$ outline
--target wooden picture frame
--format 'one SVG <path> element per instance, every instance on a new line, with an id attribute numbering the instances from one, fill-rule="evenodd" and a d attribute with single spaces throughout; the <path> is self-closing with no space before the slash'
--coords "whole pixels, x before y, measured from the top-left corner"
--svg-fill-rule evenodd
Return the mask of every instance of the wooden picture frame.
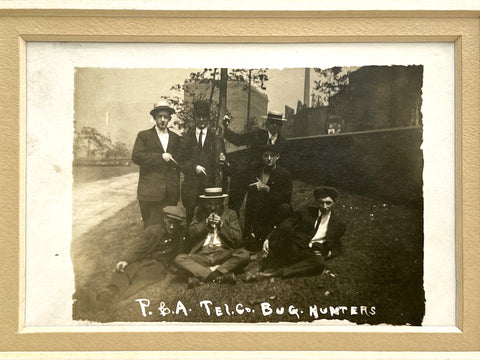
<path id="1" fill-rule="evenodd" d="M 2 203 L 0 225 L 4 255 L 0 268 L 1 286 L 0 301 L 1 305 L 0 350 L 8 352 L 129 351 L 275 351 L 368 351 L 467 352 L 480 350 L 479 302 L 478 297 L 480 288 L 478 259 L 479 251 L 479 156 L 480 144 L 478 115 L 480 94 L 479 72 L 480 28 L 479 11 L 425 11 L 419 12 L 385 11 L 352 12 L 348 11 L 325 12 L 265 11 L 237 12 L 215 11 L 55 10 L 4 10 L 0 11 L 0 50 L 2 81 L 0 85 L 0 151 L 2 158 Z M 100 42 L 288 43 L 337 42 L 447 42 L 455 44 L 456 100 L 456 170 L 457 332 L 409 332 L 395 333 L 371 331 L 367 332 L 240 332 L 129 332 L 63 332 L 59 329 L 46 333 L 24 333 L 22 324 L 23 314 L 22 293 L 24 289 L 24 266 L 25 218 L 24 214 L 25 188 L 26 50 L 26 43 L 35 41 Z"/>

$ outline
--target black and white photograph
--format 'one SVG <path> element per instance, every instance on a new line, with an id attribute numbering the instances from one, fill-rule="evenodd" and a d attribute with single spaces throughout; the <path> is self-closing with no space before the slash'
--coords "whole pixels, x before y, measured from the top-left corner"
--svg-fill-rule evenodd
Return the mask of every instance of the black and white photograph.
<path id="1" fill-rule="evenodd" d="M 328 61 L 312 56 L 303 61 L 301 50 L 276 45 L 270 53 L 251 45 L 234 46 L 236 61 L 209 60 L 209 57 L 229 55 L 222 47 L 209 54 L 209 45 L 197 45 L 191 54 L 203 54 L 197 58 L 188 56 L 190 49 L 185 45 L 143 44 L 141 49 L 102 44 L 79 45 L 69 56 L 73 59 L 76 51 L 86 53 L 67 64 L 68 72 L 52 69 L 41 71 L 32 57 L 29 81 L 35 82 L 31 90 L 48 94 L 41 105 L 42 96 L 36 94 L 28 101 L 32 123 L 27 122 L 27 171 L 42 169 L 45 189 L 56 183 L 47 172 L 67 180 L 58 180 L 57 191 L 31 197 L 30 215 L 40 222 L 29 229 L 27 220 L 27 324 L 29 323 L 29 307 L 42 292 L 38 285 L 46 282 L 68 284 L 66 287 L 57 286 L 49 306 L 56 307 L 53 299 L 61 298 L 63 311 L 72 317 L 65 322 L 30 307 L 31 326 L 208 323 L 250 324 L 365 325 L 378 327 L 454 326 L 455 306 L 453 203 L 445 205 L 453 195 L 453 146 L 447 135 L 454 131 L 451 118 L 453 89 L 447 88 L 453 71 L 450 68 L 451 47 L 426 51 L 421 47 L 411 50 L 414 56 L 397 57 L 405 51 L 400 44 L 371 46 L 367 51 L 361 45 L 338 44 L 338 55 L 331 55 L 335 48 L 306 50 L 328 55 Z M 58 122 L 68 122 L 63 128 L 36 130 L 43 125 L 34 117 L 37 105 L 41 109 L 58 106 L 69 115 Z M 55 84 L 68 77 L 67 88 L 72 92 L 61 95 L 69 99 L 60 106 L 48 87 L 38 85 L 47 70 Z M 61 261 L 65 270 L 37 276 L 36 265 Z M 40 227 L 42 216 L 58 218 L 52 233 L 41 235 L 34 230 Z M 438 84 L 435 80 L 435 65 L 449 81 Z M 89 57 L 104 51 L 108 66 Z M 123 59 L 147 54 L 145 62 L 137 59 L 126 66 Z M 73 45 L 55 44 L 53 51 L 69 51 Z M 440 213 L 447 218 L 439 227 L 436 222 Z M 62 165 L 53 157 L 64 151 Z M 243 49 L 249 61 L 240 61 Z M 277 65 L 274 60 L 283 55 L 285 59 Z"/>

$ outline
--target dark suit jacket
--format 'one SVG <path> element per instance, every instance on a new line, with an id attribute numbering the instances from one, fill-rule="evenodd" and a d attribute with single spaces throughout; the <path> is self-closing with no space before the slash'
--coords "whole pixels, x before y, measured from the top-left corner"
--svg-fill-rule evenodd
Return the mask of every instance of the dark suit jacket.
<path id="1" fill-rule="evenodd" d="M 225 145 L 223 139 L 213 133 L 211 129 L 208 129 L 203 147 L 200 147 L 197 141 L 194 128 L 189 133 L 184 136 L 181 146 L 180 165 L 185 176 L 182 188 L 182 196 L 196 199 L 199 191 L 203 191 L 204 187 L 222 186 L 217 182 L 218 158 L 221 152 L 225 153 Z M 203 166 L 206 170 L 207 176 L 201 174 L 197 174 L 195 169 L 197 165 Z"/>
<path id="2" fill-rule="evenodd" d="M 243 133 L 235 133 L 227 127 L 224 133 L 225 139 L 236 146 L 242 146 L 246 145 L 249 149 L 247 153 L 246 160 L 248 162 L 257 161 L 261 161 L 261 148 L 268 143 L 268 131 L 263 129 L 256 129 Z M 279 162 L 281 163 L 285 161 L 289 150 L 290 144 L 279 132 L 277 138 L 275 145 L 279 150 L 280 156 Z"/>
<path id="3" fill-rule="evenodd" d="M 308 247 L 308 244 L 315 234 L 315 223 L 317 219 L 319 209 L 316 207 L 307 207 L 296 213 L 297 217 L 293 224 L 293 228 L 298 235 L 297 240 L 301 247 Z M 344 234 L 346 226 L 345 225 L 333 210 L 332 210 L 329 221 L 326 234 L 326 242 L 321 246 L 323 247 L 322 252 L 326 252 L 331 251 L 331 257 L 337 256 L 341 253 L 342 247 L 340 239 Z"/>
<path id="4" fill-rule="evenodd" d="M 174 159 L 178 161 L 180 149 L 180 137 L 169 130 L 169 140 L 167 149 L 164 149 L 158 137 L 155 127 L 139 132 L 134 145 L 132 155 L 132 161 L 136 164 L 140 166 L 140 171 L 137 195 L 139 200 L 146 201 L 163 201 L 167 197 L 172 200 L 178 201 L 179 197 L 179 183 L 180 179 L 178 166 L 173 161 L 167 162 L 162 158 L 162 153 L 166 152 L 171 153 Z"/>
<path id="5" fill-rule="evenodd" d="M 249 187 L 246 204 L 246 208 L 245 217 L 249 219 L 260 215 L 264 218 L 268 218 L 272 220 L 276 215 L 274 212 L 277 207 L 282 204 L 291 204 L 292 188 L 292 180 L 289 172 L 285 169 L 278 165 L 277 165 L 275 170 L 273 170 L 267 183 L 270 188 L 269 192 L 263 191 L 259 191 L 253 186 Z M 256 182 L 261 173 L 264 165 L 260 163 L 255 163 L 252 167 L 249 173 L 249 184 Z"/>
<path id="6" fill-rule="evenodd" d="M 228 249 L 236 249 L 242 247 L 244 239 L 243 238 L 237 215 L 232 209 L 225 208 L 221 216 L 224 225 L 219 230 L 219 235 L 224 247 Z M 206 219 L 209 215 L 202 208 L 198 207 L 195 210 L 194 217 L 189 227 L 189 234 L 195 245 L 191 248 L 191 253 L 196 253 L 201 249 L 208 233 L 208 227 L 207 229 Z"/>

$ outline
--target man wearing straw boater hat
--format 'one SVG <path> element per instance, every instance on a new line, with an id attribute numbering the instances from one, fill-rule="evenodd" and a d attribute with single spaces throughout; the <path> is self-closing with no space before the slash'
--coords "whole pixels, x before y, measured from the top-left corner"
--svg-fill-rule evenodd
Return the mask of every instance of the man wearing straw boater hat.
<path id="1" fill-rule="evenodd" d="M 286 159 L 289 148 L 289 142 L 281 135 L 281 129 L 287 120 L 280 111 L 269 111 L 267 115 L 261 117 L 266 119 L 265 124 L 265 129 L 255 129 L 251 131 L 243 133 L 236 133 L 229 129 L 230 119 L 226 116 L 223 121 L 224 127 L 224 138 L 235 146 L 247 146 L 249 149 L 244 159 L 239 160 L 236 164 L 233 164 L 233 173 L 231 178 L 230 199 L 229 207 L 235 210 L 238 214 L 249 185 L 246 173 L 250 164 L 255 161 L 261 161 L 261 150 L 264 145 L 276 145 L 282 162 Z"/>
<path id="2" fill-rule="evenodd" d="M 222 188 L 206 188 L 204 194 L 199 196 L 199 205 L 195 210 L 194 216 L 189 228 L 189 236 L 195 242 L 189 254 L 181 254 L 176 257 L 175 264 L 189 275 L 188 283 L 189 287 L 193 287 L 203 282 L 236 283 L 234 271 L 242 269 L 249 261 L 250 253 L 243 248 L 243 238 L 241 229 L 235 212 L 224 206 L 224 202 L 228 195 L 222 193 Z"/>
<path id="3" fill-rule="evenodd" d="M 140 167 L 139 172 L 139 179 L 137 193 L 144 228 L 151 225 L 162 224 L 163 213 L 162 210 L 166 205 L 175 206 L 179 200 L 180 186 L 180 181 L 179 168 L 177 162 L 180 150 L 180 137 L 168 129 L 168 124 L 175 111 L 164 99 L 153 105 L 150 114 L 157 124 L 150 129 L 139 132 L 134 145 L 132 155 L 132 161 Z"/>

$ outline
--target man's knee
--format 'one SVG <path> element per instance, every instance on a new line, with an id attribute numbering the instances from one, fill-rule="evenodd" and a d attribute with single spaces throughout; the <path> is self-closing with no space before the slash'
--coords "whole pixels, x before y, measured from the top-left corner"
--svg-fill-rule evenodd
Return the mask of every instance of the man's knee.
<path id="1" fill-rule="evenodd" d="M 174 262 L 175 264 L 180 265 L 186 261 L 189 260 L 189 254 L 180 254 L 175 257 Z"/>
<path id="2" fill-rule="evenodd" d="M 281 203 L 276 209 L 275 223 L 278 224 L 285 220 L 286 219 L 292 216 L 292 208 L 290 204 L 286 203 Z"/>
<path id="3" fill-rule="evenodd" d="M 147 226 L 145 230 L 145 235 L 147 239 L 153 239 L 160 236 L 163 232 L 163 226 L 160 224 L 156 224 L 148 226 Z"/>
<path id="4" fill-rule="evenodd" d="M 240 260 L 248 262 L 250 258 L 251 253 L 247 250 L 242 248 L 240 249 L 236 249 L 232 256 L 234 256 L 240 259 Z"/>

